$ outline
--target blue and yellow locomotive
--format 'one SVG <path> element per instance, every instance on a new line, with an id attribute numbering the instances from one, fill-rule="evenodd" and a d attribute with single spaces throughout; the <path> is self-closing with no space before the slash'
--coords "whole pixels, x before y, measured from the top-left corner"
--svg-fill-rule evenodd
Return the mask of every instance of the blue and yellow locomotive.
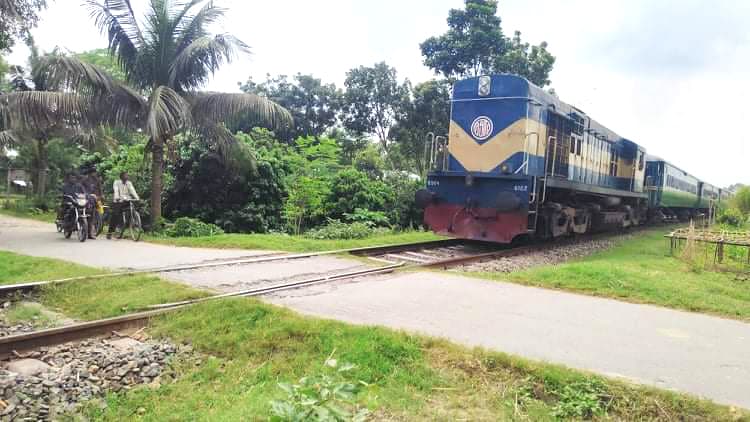
<path id="1" fill-rule="evenodd" d="M 494 75 L 467 79 L 455 82 L 451 103 L 451 117 L 448 137 L 430 137 L 427 153 L 432 170 L 428 173 L 426 189 L 417 192 L 417 203 L 424 208 L 424 221 L 435 232 L 461 238 L 507 243 L 526 237 L 548 238 L 638 225 L 649 217 L 649 199 L 658 200 L 646 183 L 647 160 L 644 148 L 606 128 L 575 107 L 567 104 L 521 77 L 510 75 Z M 701 208 L 698 198 L 692 208 Z M 657 179 L 655 166 L 651 180 Z"/>

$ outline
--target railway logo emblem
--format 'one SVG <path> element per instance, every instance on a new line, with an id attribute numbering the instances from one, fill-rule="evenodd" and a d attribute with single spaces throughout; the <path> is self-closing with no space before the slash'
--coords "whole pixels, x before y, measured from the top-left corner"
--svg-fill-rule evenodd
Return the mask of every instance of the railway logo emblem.
<path id="1" fill-rule="evenodd" d="M 474 138 L 478 140 L 484 140 L 490 137 L 493 131 L 493 122 L 489 117 L 485 116 L 480 116 L 475 119 L 471 125 L 471 133 Z"/>

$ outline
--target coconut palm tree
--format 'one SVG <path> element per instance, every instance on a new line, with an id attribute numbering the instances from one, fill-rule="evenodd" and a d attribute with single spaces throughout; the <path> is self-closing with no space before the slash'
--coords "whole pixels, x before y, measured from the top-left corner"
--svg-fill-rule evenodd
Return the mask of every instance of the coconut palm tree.
<path id="1" fill-rule="evenodd" d="M 157 222 L 161 216 L 161 199 L 165 149 L 179 132 L 195 132 L 219 147 L 228 145 L 235 140 L 227 127 L 236 121 L 247 120 L 273 128 L 282 128 L 292 124 L 291 115 L 282 107 L 266 98 L 251 94 L 203 92 L 199 90 L 220 66 L 231 61 L 240 53 L 248 53 L 250 47 L 230 34 L 209 34 L 208 26 L 217 22 L 226 10 L 214 5 L 212 1 L 194 0 L 179 2 L 168 0 L 149 0 L 146 13 L 141 20 L 137 19 L 129 0 L 88 0 L 88 6 L 95 23 L 108 37 L 108 50 L 122 68 L 130 89 L 121 86 L 104 72 L 73 57 L 64 57 L 49 63 L 49 72 L 56 75 L 56 79 L 100 102 L 114 107 L 104 113 L 108 123 L 128 126 L 143 132 L 149 137 L 149 148 L 151 155 L 151 207 L 152 221 Z"/>

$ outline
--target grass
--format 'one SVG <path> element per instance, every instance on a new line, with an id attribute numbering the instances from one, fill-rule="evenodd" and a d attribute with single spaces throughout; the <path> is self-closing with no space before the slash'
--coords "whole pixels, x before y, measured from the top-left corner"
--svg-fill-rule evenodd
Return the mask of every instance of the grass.
<path id="1" fill-rule="evenodd" d="M 48 211 L 44 211 L 40 209 L 30 208 L 27 204 L 27 199 L 21 195 L 5 195 L 0 198 L 0 214 L 21 218 L 26 218 L 44 222 L 54 223 L 56 216 L 56 212 L 52 210 Z"/>
<path id="2" fill-rule="evenodd" d="M 283 234 L 228 234 L 206 237 L 185 237 L 173 238 L 149 236 L 147 240 L 151 242 L 171 245 L 191 247 L 248 249 L 289 251 L 296 252 L 312 252 L 372 246 L 438 240 L 444 238 L 429 232 L 409 231 L 369 237 L 362 239 L 332 240 L 320 240 Z"/>
<path id="3" fill-rule="evenodd" d="M 11 306 L 5 316 L 6 321 L 11 324 L 15 324 L 26 321 L 31 322 L 36 327 L 45 327 L 54 325 L 55 321 L 48 313 L 45 313 L 40 305 L 31 303 L 19 303 Z"/>
<path id="4" fill-rule="evenodd" d="M 182 300 L 205 296 L 207 293 L 149 275 L 135 275 L 104 278 L 45 286 L 41 291 L 41 303 L 51 309 L 59 310 L 67 316 L 85 320 L 115 316 L 134 311 L 149 305 Z M 81 275 L 100 274 L 102 270 L 54 259 L 32 257 L 13 253 L 0 251 L 0 284 L 11 284 L 23 281 L 33 281 L 55 279 Z"/>
<path id="5" fill-rule="evenodd" d="M 237 298 L 206 303 L 155 319 L 149 331 L 153 335 L 191 344 L 202 355 L 199 365 L 194 359 L 174 361 L 171 371 L 174 381 L 167 378 L 158 387 L 146 386 L 108 396 L 105 410 L 94 404 L 84 409 L 85 417 L 97 420 L 265 420 L 270 412 L 270 400 L 284 398 L 278 382 L 294 382 L 301 377 L 320 373 L 328 356 L 357 365 L 351 377 L 368 385 L 355 399 L 373 412 L 373 419 L 408 420 L 551 420 L 584 418 L 634 420 L 749 420 L 745 412 L 674 393 L 624 383 L 554 365 L 537 363 L 500 353 L 462 347 L 442 340 L 412 335 L 383 328 L 357 326 L 326 320 L 303 317 L 293 312 L 252 299 Z M 197 297 L 204 293 L 150 276 L 132 276 L 64 284 L 41 291 L 42 302 L 72 317 L 90 319 L 114 316 L 149 304 Z M 22 261 L 13 273 L 0 272 L 0 283 L 17 278 L 34 279 L 45 277 L 59 269 L 70 276 L 77 270 L 84 274 L 99 271 L 59 261 L 0 253 L 0 268 L 9 268 Z"/>
<path id="6" fill-rule="evenodd" d="M 158 389 L 139 388 L 125 394 L 109 395 L 107 409 L 90 406 L 86 416 L 102 420 L 265 420 L 270 412 L 269 400 L 285 398 L 278 382 L 294 382 L 302 377 L 323 372 L 325 359 L 331 355 L 340 361 L 356 364 L 351 379 L 368 384 L 355 400 L 371 410 L 375 420 L 549 420 L 591 418 L 633 420 L 746 420 L 748 416 L 740 411 L 674 393 L 636 386 L 553 365 L 536 363 L 504 354 L 460 347 L 441 340 L 411 335 L 383 328 L 354 326 L 332 321 L 302 317 L 290 311 L 249 299 L 240 298 L 208 303 L 157 319 L 150 330 L 153 334 L 189 343 L 209 357 L 200 365 L 181 363 L 175 365 L 176 382 L 162 384 Z"/>
<path id="7" fill-rule="evenodd" d="M 746 321 L 750 320 L 750 285 L 735 274 L 700 269 L 676 257 L 669 256 L 669 242 L 663 237 L 666 229 L 654 229 L 625 240 L 613 248 L 559 265 L 539 267 L 515 273 L 465 273 L 468 275 L 535 286 L 567 290 L 592 295 L 615 298 L 633 302 L 654 304 L 668 307 L 729 317 Z"/>

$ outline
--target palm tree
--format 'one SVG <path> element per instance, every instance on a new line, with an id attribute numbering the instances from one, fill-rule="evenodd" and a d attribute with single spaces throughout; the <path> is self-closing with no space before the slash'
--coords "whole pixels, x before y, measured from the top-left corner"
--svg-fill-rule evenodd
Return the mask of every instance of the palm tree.
<path id="1" fill-rule="evenodd" d="M 30 49 L 28 68 L 17 66 L 10 66 L 10 82 L 11 92 L 0 95 L 0 147 L 16 147 L 22 143 L 31 144 L 35 155 L 36 171 L 35 189 L 38 196 L 44 197 L 47 189 L 48 153 L 48 144 L 52 137 L 66 137 L 74 141 L 91 142 L 93 138 L 90 134 L 98 119 L 91 111 L 90 98 L 64 90 L 65 86 L 45 71 L 47 62 L 59 60 L 61 54 L 57 51 L 41 56 L 32 38 L 28 38 L 27 43 Z"/>
<path id="2" fill-rule="evenodd" d="M 122 68 L 131 89 L 127 90 L 95 66 L 84 66 L 77 58 L 67 57 L 50 64 L 49 71 L 71 86 L 112 107 L 104 116 L 108 123 L 129 126 L 146 134 L 149 138 L 149 148 L 151 155 L 151 207 L 152 221 L 157 223 L 161 216 L 162 177 L 164 169 L 164 150 L 179 132 L 196 133 L 218 146 L 227 146 L 235 140 L 226 126 L 242 119 L 275 128 L 290 126 L 293 121 L 288 111 L 270 100 L 253 94 L 203 92 L 199 90 L 222 64 L 230 62 L 239 53 L 249 53 L 249 47 L 241 41 L 229 34 L 211 35 L 206 28 L 220 19 L 226 11 L 205 0 L 178 2 L 170 0 L 149 0 L 148 10 L 141 21 L 136 18 L 129 0 L 87 0 L 91 14 L 100 30 L 108 36 L 108 50 Z M 144 96 L 139 99 L 136 92 Z"/>

